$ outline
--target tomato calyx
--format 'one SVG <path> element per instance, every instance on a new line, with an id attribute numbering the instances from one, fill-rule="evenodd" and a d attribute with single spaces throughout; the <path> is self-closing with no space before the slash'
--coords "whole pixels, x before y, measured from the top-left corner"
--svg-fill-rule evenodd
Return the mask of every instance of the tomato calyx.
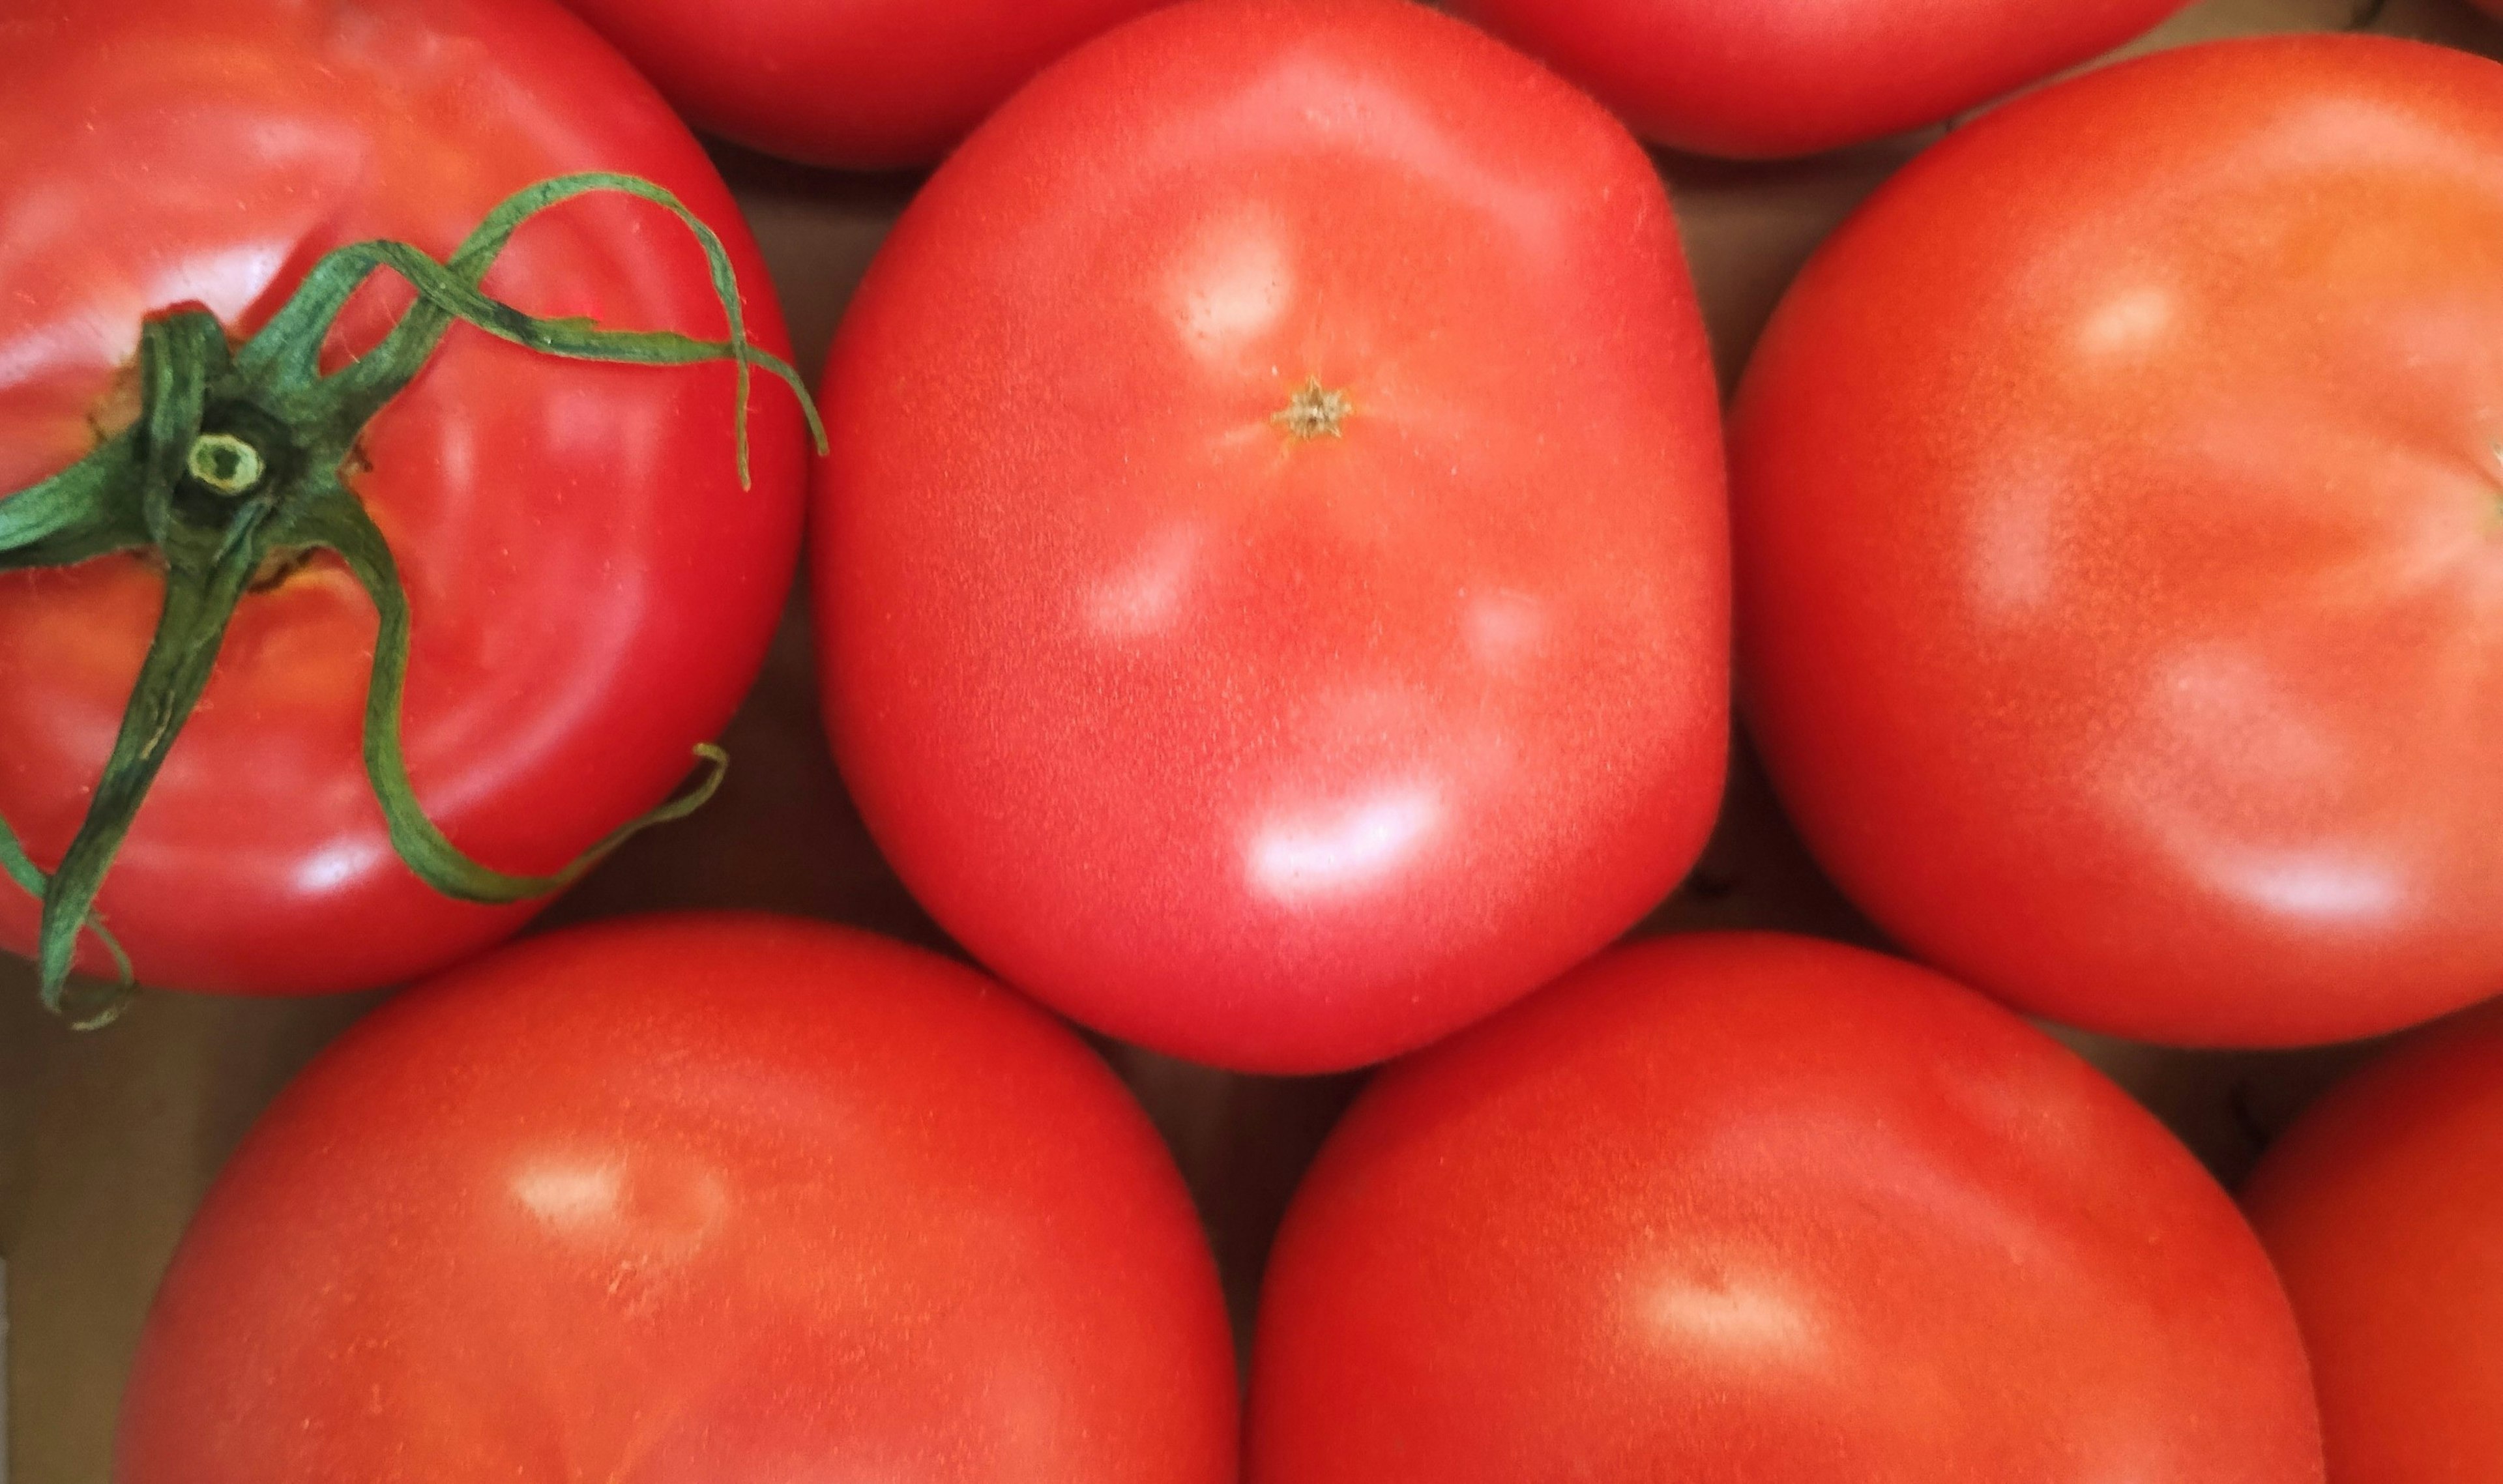
<path id="1" fill-rule="evenodd" d="M 419 374 L 455 322 L 547 355 L 588 361 L 674 366 L 728 360 L 737 365 L 737 475 L 748 486 L 747 412 L 753 368 L 766 368 L 798 395 L 821 454 L 825 435 L 797 372 L 748 339 L 734 274 L 719 238 L 666 190 L 636 177 L 592 172 L 550 179 L 508 197 L 442 262 L 406 243 L 370 240 L 324 256 L 266 327 L 238 348 L 209 310 L 186 304 L 150 317 L 141 329 L 138 418 L 63 472 L 0 500 L 0 571 L 61 567 L 127 551 L 154 555 L 165 577 L 164 604 L 109 758 L 73 842 L 49 875 L 36 866 L 5 820 L 0 820 L 0 873 L 43 902 L 37 960 L 45 1004 L 85 1029 L 112 1021 L 135 993 L 131 962 L 92 911 L 104 879 L 149 789 L 211 676 L 230 619 L 245 595 L 314 551 L 334 554 L 365 589 L 379 615 L 363 727 L 363 761 L 396 853 L 431 888 L 460 900 L 502 906 L 562 890 L 633 834 L 699 809 L 719 785 L 728 756 L 710 743 L 695 749 L 703 775 L 688 792 L 623 825 L 550 876 L 508 875 L 471 860 L 437 829 L 415 798 L 402 751 L 401 713 L 410 645 L 410 608 L 390 545 L 347 483 L 363 428 Z M 702 242 L 730 332 L 717 342 L 672 332 L 607 330 L 583 320 L 542 320 L 484 294 L 477 286 L 523 223 L 554 205 L 592 192 L 627 193 L 668 208 Z M 381 342 L 331 373 L 320 370 L 320 352 L 343 307 L 381 269 L 403 277 L 418 296 Z M 80 933 L 93 932 L 118 965 L 118 982 L 67 1005 Z"/>

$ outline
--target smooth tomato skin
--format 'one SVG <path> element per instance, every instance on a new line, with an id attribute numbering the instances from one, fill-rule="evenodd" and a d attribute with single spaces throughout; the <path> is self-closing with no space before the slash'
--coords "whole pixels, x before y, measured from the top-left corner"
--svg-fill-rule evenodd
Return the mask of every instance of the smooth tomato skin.
<path id="1" fill-rule="evenodd" d="M 405 994 L 349 1034 L 272 1104 L 195 1217 L 149 1318 L 121 1417 L 118 1484 L 690 1484 L 805 1478 L 1231 1484 L 1236 1461 L 1235 1365 L 1214 1264 L 1182 1184 L 1153 1129 L 1106 1066 L 1072 1034 L 979 974 L 919 950 L 844 929 L 756 915 L 635 919 L 533 939 Z"/>
<path id="2" fill-rule="evenodd" d="M 1492 1484 L 1531 1478 L 1817 1484 L 1843 1479 L 1948 1484 L 2290 1484 L 2322 1480 L 2317 1426 L 2294 1322 L 2262 1252 L 2224 1192 L 2159 1123 L 2065 1049 L 1972 992 L 1911 965 L 1834 944 L 1767 935 L 1702 935 L 1650 941 L 1605 954 L 1522 1005 L 1384 1072 L 1333 1134 L 1291 1207 L 1268 1269 L 1254 1348 L 1248 1423 L 1248 1484 Z"/>
<path id="3" fill-rule="evenodd" d="M 81 457 L 147 313 L 195 299 L 246 333 L 274 312 L 322 251 L 365 237 L 397 237 L 445 255 L 508 192 L 545 177 L 593 167 L 641 174 L 677 192 L 728 244 L 758 342 L 788 355 L 766 269 L 726 190 L 693 139 L 619 56 L 545 0 L 207 0 L 135 8 L 100 0 L 41 0 L 0 25 L 0 492 L 25 487 Z M 786 391 L 760 375 L 752 412 L 753 488 L 737 486 L 731 369 L 598 366 L 537 357 L 462 327 L 365 434 L 369 469 L 350 481 L 394 544 L 415 616 L 404 732 L 417 795 L 455 843 L 498 869 L 545 873 L 669 794 L 730 716 L 761 664 L 797 563 L 805 472 L 800 412 Z M 376 619 L 345 568 L 326 559 L 241 605 L 208 691 L 142 810 L 98 905 L 152 986 L 261 993 L 326 992 L 405 981 L 510 935 L 535 908 L 483 909 L 437 896 L 395 858 L 361 766 L 360 737 Z M 161 581 L 138 558 L 0 577 L 0 811 L 47 866 L 66 848 L 108 753 L 161 602 Z M 484 287 L 533 312 L 719 336 L 724 325 L 699 248 L 667 214 L 639 203 L 592 198 L 528 224 Z M 354 306 L 332 355 L 370 345 L 406 294 L 375 289 Z M 0 886 L 0 947 L 32 948 L 36 904 Z"/>
<path id="4" fill-rule="evenodd" d="M 2182 0 L 1455 0 L 1453 8 L 1543 58 L 1600 97 L 1648 139 L 1681 149 L 1739 159 L 1809 155 L 1930 124 L 2120 46 L 2184 7 Z"/>
<path id="5" fill-rule="evenodd" d="M 1033 73 L 1079 44 L 1163 0 L 563 0 L 632 58 L 697 126 L 777 155 L 814 164 L 860 168 L 918 165 L 936 161 Z"/>
<path id="6" fill-rule="evenodd" d="M 1151 14 L 1078 52 L 1011 102 L 932 179 L 876 259 L 836 341 L 822 402 L 838 452 L 821 469 L 813 569 L 826 694 L 836 752 L 870 827 L 906 882 L 947 930 L 1007 979 L 1091 1026 L 1199 1061 L 1275 1072 L 1349 1067 L 1417 1046 L 1512 1000 L 1629 928 L 1693 863 L 1716 811 L 1727 747 L 1727 524 L 1711 369 L 1668 205 L 1645 155 L 1612 120 L 1546 72 L 1453 19 L 1390 0 L 1206 0 Z M 1337 435 L 1296 440 L 1275 420 L 1311 382 L 1351 404 Z"/>
<path id="7" fill-rule="evenodd" d="M 2022 99 L 1954 133 L 1877 194 L 1815 258 L 1776 315 L 1743 381 L 1732 417 L 1742 704 L 1783 800 L 1824 867 L 1866 912 L 1917 955 L 2034 1014 L 2148 1041 L 2255 1047 L 2339 1040 L 2419 1022 L 2503 989 L 2503 67 L 2452 51 L 2357 35 L 2217 43 L 2122 64 Z"/>
<path id="8" fill-rule="evenodd" d="M 2496 1335 L 2503 1332 L 2503 1004 L 2423 1032 L 2335 1088 L 2276 1143 L 2244 1190 L 2245 1205 L 2288 1288 L 2313 1359 L 2332 1476 L 2342 1484 L 2471 1484 L 2503 1476 L 2503 1367 L 2496 1363 Z"/>

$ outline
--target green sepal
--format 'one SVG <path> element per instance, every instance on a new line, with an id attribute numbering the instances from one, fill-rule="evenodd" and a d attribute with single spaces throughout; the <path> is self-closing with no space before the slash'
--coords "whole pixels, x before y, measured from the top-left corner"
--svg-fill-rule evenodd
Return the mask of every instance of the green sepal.
<path id="1" fill-rule="evenodd" d="M 150 536 L 136 498 L 140 437 L 135 428 L 116 435 L 80 463 L 0 503 L 0 571 L 63 566 L 95 555 L 145 544 Z"/>
<path id="2" fill-rule="evenodd" d="M 569 885 L 610 852 L 646 828 L 682 818 L 704 806 L 721 785 L 728 764 L 727 752 L 709 743 L 697 746 L 694 756 L 704 773 L 692 789 L 611 832 L 559 871 L 545 876 L 515 875 L 489 868 L 461 851 L 428 816 L 415 795 L 403 752 L 403 705 L 412 629 L 408 603 L 388 542 L 359 502 L 342 488 L 331 497 L 308 501 L 284 534 L 289 544 L 326 549 L 339 556 L 369 596 L 377 610 L 378 623 L 363 729 L 363 759 L 397 855 L 431 888 L 454 899 L 488 905 L 506 905 L 546 895 Z"/>
<path id="3" fill-rule="evenodd" d="M 751 485 L 747 425 L 752 368 L 761 366 L 783 381 L 800 402 L 818 454 L 829 448 L 822 421 L 796 369 L 750 340 L 734 272 L 719 236 L 665 189 L 624 174 L 590 172 L 552 179 L 514 194 L 495 211 L 441 263 L 405 242 L 370 241 L 336 249 L 315 265 L 296 299 L 239 356 L 239 367 L 248 382 L 275 388 L 303 383 L 305 401 L 290 409 L 291 422 L 360 429 L 414 378 L 453 324 L 462 323 L 525 348 L 562 358 L 619 363 L 677 366 L 730 359 L 736 366 L 736 460 L 742 489 Z M 705 253 L 711 284 L 727 317 L 728 338 L 710 341 L 672 331 L 607 330 L 580 319 L 541 319 L 483 293 L 478 286 L 519 227 L 537 212 L 581 195 L 600 192 L 623 193 L 661 205 L 689 228 Z M 379 345 L 330 376 L 312 381 L 321 340 L 305 328 L 316 313 L 325 327 L 373 272 L 386 266 L 409 283 L 419 300 Z M 307 305 L 302 317 L 290 317 L 299 302 Z"/>
<path id="4" fill-rule="evenodd" d="M 86 926 L 107 949 L 117 966 L 117 979 L 113 984 L 83 988 L 76 980 L 43 986 L 41 994 L 48 1011 L 64 1018 L 75 1030 L 95 1030 L 114 1022 L 137 998 L 132 963 L 120 943 L 101 922 L 91 918 Z M 33 862 L 5 819 L 0 821 L 0 874 L 38 900 L 46 895 L 50 879 Z M 74 997 L 86 1001 L 91 1008 L 81 1009 L 69 1003 Z"/>

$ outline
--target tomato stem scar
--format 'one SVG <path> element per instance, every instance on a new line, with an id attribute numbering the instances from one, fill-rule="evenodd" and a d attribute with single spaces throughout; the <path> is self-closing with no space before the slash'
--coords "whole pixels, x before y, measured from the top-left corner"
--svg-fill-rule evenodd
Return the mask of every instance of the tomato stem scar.
<path id="1" fill-rule="evenodd" d="M 426 815 L 409 779 L 400 738 L 412 618 L 392 549 L 351 488 L 361 431 L 416 377 L 457 322 L 550 357 L 669 367 L 728 360 L 736 365 L 737 467 L 741 487 L 749 483 L 747 418 L 752 371 L 763 367 L 798 396 L 820 453 L 827 447 L 816 410 L 795 370 L 749 339 L 734 272 L 718 236 L 664 188 L 634 177 L 592 172 L 550 179 L 508 197 L 443 261 L 405 242 L 368 241 L 338 248 L 317 261 L 277 315 L 239 348 L 209 310 L 183 304 L 142 323 L 136 420 L 108 434 L 76 466 L 0 500 L 0 571 L 64 567 L 118 553 L 153 553 L 165 572 L 164 604 L 110 755 L 74 838 L 50 874 L 37 866 L 4 819 L 0 821 L 0 874 L 43 902 L 37 958 L 45 1005 L 86 1029 L 111 1022 L 136 993 L 132 964 L 93 911 L 96 896 L 141 804 L 213 673 L 232 613 L 254 587 L 311 552 L 329 551 L 359 579 L 379 614 L 361 742 L 366 772 L 395 851 L 417 876 L 447 897 L 498 906 L 562 890 L 634 833 L 700 809 L 719 785 L 728 757 L 709 743 L 695 749 L 700 777 L 687 793 L 621 825 L 553 875 L 511 875 L 480 864 L 457 848 Z M 633 195 L 669 210 L 703 247 L 729 333 L 719 340 L 533 317 L 480 292 L 481 281 L 523 224 L 564 201 L 600 191 Z M 320 370 L 320 352 L 347 301 L 370 277 L 388 268 L 416 289 L 416 299 L 376 346 L 330 373 Z M 119 980 L 69 1008 L 76 945 L 91 932 L 115 960 Z"/>
<path id="2" fill-rule="evenodd" d="M 1317 374 L 1311 374 L 1292 395 L 1286 406 L 1271 416 L 1271 421 L 1293 441 L 1307 441 L 1323 436 L 1344 437 L 1344 422 L 1353 412 L 1353 402 L 1345 391 L 1323 387 Z"/>

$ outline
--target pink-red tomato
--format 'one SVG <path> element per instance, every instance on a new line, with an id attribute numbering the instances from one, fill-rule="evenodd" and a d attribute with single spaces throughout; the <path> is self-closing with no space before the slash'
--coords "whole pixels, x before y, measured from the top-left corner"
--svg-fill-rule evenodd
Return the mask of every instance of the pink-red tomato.
<path id="1" fill-rule="evenodd" d="M 1803 155 L 1930 124 L 2118 46 L 2183 7 L 2184 0 L 1455 0 L 1454 8 L 1526 49 L 1594 92 L 1646 137 L 1677 148 L 1744 158 Z"/>
<path id="2" fill-rule="evenodd" d="M 2503 987 L 2503 67 L 2451 50 L 2355 35 L 2216 43 L 2109 68 L 2022 99 L 1958 131 L 1884 188 L 1804 270 L 1758 349 L 1732 414 L 1743 698 L 1777 788 L 1823 865 L 1870 916 L 1920 956 L 2033 1013 L 2146 1040 L 2243 1046 L 2332 1041 L 2428 1019 Z"/>
<path id="3" fill-rule="evenodd" d="M 1726 748 L 1727 553 L 1716 409 L 1704 340 L 1667 200 L 1636 142 L 1581 94 L 1460 22 L 1395 0 L 1204 0 L 1154 13 L 1081 49 L 1009 103 L 933 178 L 875 261 L 837 339 L 823 401 L 837 450 L 821 477 L 814 569 L 827 698 L 837 753 L 874 835 L 936 918 L 1002 975 L 1094 1027 L 1197 1059 L 1272 1071 L 1350 1066 L 1418 1045 L 1498 1007 L 1605 944 L 1667 892 L 1697 855 L 1716 808 Z"/>
<path id="4" fill-rule="evenodd" d="M 547 0 L 15 0 L 0 32 L 0 493 L 28 486 L 87 455 L 125 384 L 144 316 L 196 300 L 240 335 L 259 329 L 327 249 L 383 236 L 445 256 L 508 193 L 548 177 L 594 168 L 641 175 L 674 191 L 725 238 L 757 339 L 787 354 L 772 289 L 735 205 L 694 139 L 618 55 Z M 724 724 L 761 663 L 796 565 L 805 473 L 797 407 L 761 376 L 750 420 L 754 487 L 738 487 L 729 366 L 618 366 L 554 360 L 458 326 L 418 380 L 367 427 L 349 484 L 394 548 L 415 619 L 404 729 L 417 796 L 458 846 L 506 872 L 547 873 L 667 794 Z M 359 750 L 377 624 L 373 604 L 345 569 L 326 556 L 243 600 L 202 704 L 177 741 L 102 891 L 100 913 L 154 985 L 248 992 L 326 991 L 392 983 L 435 970 L 511 933 L 531 910 L 458 904 L 420 882 L 391 847 Z M 119 727 L 166 586 L 148 559 L 120 554 L 63 569 L 0 574 L 0 813 L 48 869 L 71 841 Z M 639 201 L 590 196 L 524 226 L 484 286 L 529 312 L 717 337 L 724 325 L 701 248 L 667 213 Z M 409 299 L 394 284 L 352 302 L 325 364 L 370 347 Z M 24 952 L 34 940 L 35 902 L 0 880 L 0 947 Z"/>
<path id="5" fill-rule="evenodd" d="M 2423 1033 L 2335 1089 L 2274 1146 L 2244 1191 L 2246 1205 L 2288 1290 L 2312 1358 L 2332 1476 L 2342 1484 L 2485 1484 L 2503 1472 L 2503 1004 Z"/>
<path id="6" fill-rule="evenodd" d="M 698 126 L 782 156 L 813 163 L 858 167 L 923 164 L 937 159 L 1033 73 L 1078 44 L 1163 0 L 563 0 L 629 55 Z"/>
<path id="7" fill-rule="evenodd" d="M 1107 1068 L 1077 1038 L 978 974 L 917 950 L 846 930 L 755 916 L 634 920 L 531 940 L 407 994 L 353 1031 L 280 1096 L 222 1176 L 185 1238 L 144 1330 L 122 1415 L 116 1478 L 122 1484 L 699 1484 L 819 1479 L 1231 1484 L 1236 1447 L 1235 1365 L 1213 1262 L 1178 1176 L 1151 1127 Z"/>
<path id="8" fill-rule="evenodd" d="M 2261 1249 L 2224 1192 L 2163 1127 L 2090 1066 L 1981 997 L 1908 964 L 1812 940 L 1742 935 L 1660 939 L 1603 956 L 1516 1009 L 1384 1073 L 1334 1133 L 1292 1206 L 1269 1267 L 1254 1348 L 1248 1428 L 1249 1484 L 1515 1484 L 1524 1479 L 1763 1483 L 2320 1484 L 2317 1424 L 2294 1322 Z"/>

